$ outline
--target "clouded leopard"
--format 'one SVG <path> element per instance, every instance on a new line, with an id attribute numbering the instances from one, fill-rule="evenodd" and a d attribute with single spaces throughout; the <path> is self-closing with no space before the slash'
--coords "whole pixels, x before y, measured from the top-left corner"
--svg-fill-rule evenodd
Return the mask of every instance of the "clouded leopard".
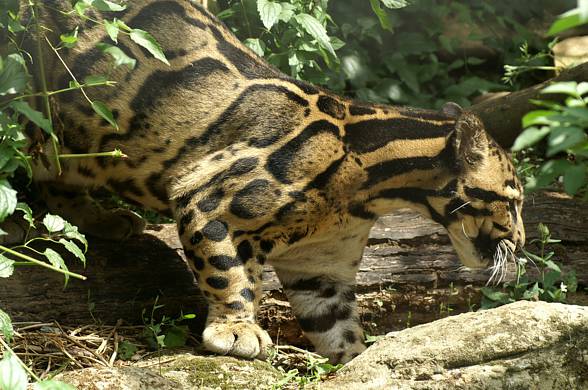
<path id="1" fill-rule="evenodd" d="M 63 15 L 72 9 L 68 0 L 44 1 L 42 19 L 51 29 L 46 32 L 49 41 L 59 42 L 59 35 L 81 24 L 77 47 L 59 51 L 78 81 L 91 74 L 105 74 L 119 83 L 117 88 L 88 88 L 85 93 L 111 107 L 121 130 L 116 130 L 93 113 L 78 91 L 59 94 L 52 99 L 55 124 L 66 152 L 83 153 L 121 149 L 129 158 L 122 160 L 99 158 L 63 160 L 63 175 L 57 176 L 49 158 L 35 161 L 35 178 L 49 183 L 48 206 L 90 234 L 118 239 L 140 232 L 144 223 L 128 211 L 104 211 L 81 188 L 105 187 L 145 207 L 173 216 L 190 266 L 210 307 L 202 341 L 213 352 L 245 357 L 261 356 L 271 339 L 255 322 L 261 291 L 261 270 L 266 261 L 275 268 L 303 331 L 319 352 L 335 362 L 346 362 L 365 349 L 356 311 L 354 281 L 368 234 L 377 217 L 398 208 L 409 207 L 445 226 L 462 263 L 469 267 L 485 267 L 496 252 L 513 251 L 525 242 L 521 213 L 523 192 L 507 154 L 492 140 L 477 117 L 450 102 L 440 111 L 360 103 L 348 100 L 279 72 L 240 43 L 220 21 L 190 0 L 135 0 L 119 16 L 130 26 L 151 32 L 165 50 L 169 67 L 120 36 L 119 48 L 138 60 L 133 72 L 125 67 L 111 68 L 110 61 L 95 45 L 109 40 L 103 29 Z M 49 49 L 43 54 L 48 83 L 52 91 L 66 87 L 72 78 Z M 24 41 L 34 45 L 35 36 L 26 36 Z"/>

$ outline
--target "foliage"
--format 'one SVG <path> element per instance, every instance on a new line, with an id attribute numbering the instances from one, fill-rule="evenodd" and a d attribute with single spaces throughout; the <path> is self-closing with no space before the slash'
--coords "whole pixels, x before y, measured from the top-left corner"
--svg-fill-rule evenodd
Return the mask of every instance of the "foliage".
<path id="1" fill-rule="evenodd" d="M 564 104 L 548 101 L 535 101 L 542 109 L 531 111 L 523 117 L 522 122 L 525 129 L 517 138 L 513 146 L 513 151 L 520 151 L 534 147 L 536 151 L 544 151 L 546 160 L 536 169 L 536 173 L 527 175 L 525 188 L 530 191 L 546 187 L 562 176 L 565 191 L 571 195 L 586 193 L 588 186 L 587 174 L 588 168 L 588 139 L 587 135 L 588 127 L 588 82 L 559 82 L 542 89 L 541 94 L 562 94 L 567 96 Z"/>
<path id="2" fill-rule="evenodd" d="M 467 107 L 473 97 L 483 92 L 501 90 L 505 88 L 497 75 L 502 64 L 487 63 L 487 59 L 461 55 L 465 41 L 478 42 L 496 55 L 502 55 L 501 62 L 513 62 L 518 56 L 518 48 L 526 41 L 529 52 L 543 46 L 543 40 L 525 28 L 520 21 L 540 16 L 542 7 L 504 1 L 490 2 L 475 0 L 466 3 L 443 0 L 387 1 L 371 0 L 369 9 L 359 0 L 327 3 L 327 0 L 293 0 L 290 7 L 272 0 L 218 0 L 221 11 L 217 13 L 242 40 L 271 63 L 292 76 L 327 86 L 334 91 L 367 101 L 438 108 L 449 99 Z M 306 12 L 322 24 L 334 50 L 333 54 L 299 24 L 296 15 Z M 451 29 L 451 25 L 459 25 L 461 30 Z M 514 30 L 517 34 L 507 33 Z"/>
<path id="3" fill-rule="evenodd" d="M 145 325 L 143 335 L 147 343 L 152 349 L 157 350 L 164 348 L 172 348 L 181 347 L 186 344 L 189 329 L 187 325 L 178 325 L 179 322 L 195 318 L 195 314 L 185 314 L 181 313 L 179 317 L 173 318 L 163 315 L 160 320 L 156 320 L 156 311 L 164 307 L 164 305 L 158 305 L 159 296 L 157 297 L 148 317 L 144 308 L 142 315 L 143 321 Z"/>
<path id="4" fill-rule="evenodd" d="M 13 327 L 9 316 L 0 309 L 0 344 L 4 350 L 3 358 L 0 361 L 0 389 L 13 390 L 27 390 L 29 383 L 29 374 L 36 381 L 32 387 L 35 390 L 75 390 L 72 386 L 62 382 L 53 380 L 47 380 L 41 381 L 25 364 L 14 352 L 8 343 L 10 343 L 13 335 Z M 1 338 L 4 337 L 6 341 Z"/>
<path id="5" fill-rule="evenodd" d="M 318 384 L 329 375 L 334 373 L 344 366 L 340 364 L 335 365 L 328 363 L 328 359 L 307 351 L 298 350 L 305 353 L 304 358 L 304 362 L 306 366 L 301 373 L 297 368 L 291 369 L 286 372 L 281 365 L 276 368 L 284 375 L 280 380 L 273 384 L 272 389 L 281 389 L 285 386 L 295 384 L 299 388 L 304 388 L 308 385 Z M 271 364 L 276 361 L 279 354 L 279 346 L 269 349 L 269 355 L 267 360 Z"/>
<path id="6" fill-rule="evenodd" d="M 564 273 L 561 269 L 561 265 L 554 261 L 554 251 L 548 250 L 548 245 L 560 242 L 560 240 L 553 239 L 547 226 L 540 223 L 538 227 L 539 238 L 531 241 L 530 244 L 539 244 L 539 253 L 535 254 L 523 249 L 523 252 L 527 259 L 536 266 L 539 274 L 537 279 L 530 277 L 526 271 L 526 259 L 520 259 L 517 263 L 517 277 L 515 281 L 504 283 L 503 288 L 499 289 L 487 287 L 481 289 L 482 294 L 481 309 L 487 309 L 521 300 L 539 300 L 551 302 L 566 302 L 567 292 L 576 292 L 577 284 L 575 272 Z"/>

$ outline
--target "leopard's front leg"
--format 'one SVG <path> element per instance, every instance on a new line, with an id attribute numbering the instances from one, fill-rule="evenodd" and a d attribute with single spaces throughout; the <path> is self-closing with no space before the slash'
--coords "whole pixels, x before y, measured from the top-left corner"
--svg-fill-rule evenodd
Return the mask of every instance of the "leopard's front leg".
<path id="1" fill-rule="evenodd" d="M 228 354 L 247 358 L 264 357 L 267 348 L 272 342 L 269 336 L 256 322 L 256 316 L 262 292 L 262 265 L 254 257 L 254 247 L 246 237 L 232 238 L 227 223 L 221 219 L 207 220 L 195 220 L 193 210 L 182 210 L 178 218 L 179 230 L 186 256 L 202 291 L 209 303 L 209 311 L 205 329 L 203 333 L 203 344 L 208 350 L 220 354 Z"/>

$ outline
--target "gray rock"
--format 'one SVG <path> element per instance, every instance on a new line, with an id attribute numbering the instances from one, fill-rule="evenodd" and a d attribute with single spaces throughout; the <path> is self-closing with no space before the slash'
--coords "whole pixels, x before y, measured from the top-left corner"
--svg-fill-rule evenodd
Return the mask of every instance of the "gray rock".
<path id="1" fill-rule="evenodd" d="M 461 314 L 387 335 L 339 371 L 333 379 L 324 383 L 321 389 L 546 389 L 588 389 L 588 307 L 539 302 L 528 302 L 522 301 L 491 310 Z"/>

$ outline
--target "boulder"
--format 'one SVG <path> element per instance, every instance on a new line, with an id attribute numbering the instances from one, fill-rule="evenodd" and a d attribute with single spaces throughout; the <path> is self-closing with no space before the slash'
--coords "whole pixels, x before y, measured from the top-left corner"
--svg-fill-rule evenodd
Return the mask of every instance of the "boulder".
<path id="1" fill-rule="evenodd" d="M 539 302 L 522 301 L 491 310 L 467 313 L 447 318 L 386 335 L 338 372 L 335 378 L 323 384 L 322 389 L 543 389 L 588 389 L 588 307 Z"/>

